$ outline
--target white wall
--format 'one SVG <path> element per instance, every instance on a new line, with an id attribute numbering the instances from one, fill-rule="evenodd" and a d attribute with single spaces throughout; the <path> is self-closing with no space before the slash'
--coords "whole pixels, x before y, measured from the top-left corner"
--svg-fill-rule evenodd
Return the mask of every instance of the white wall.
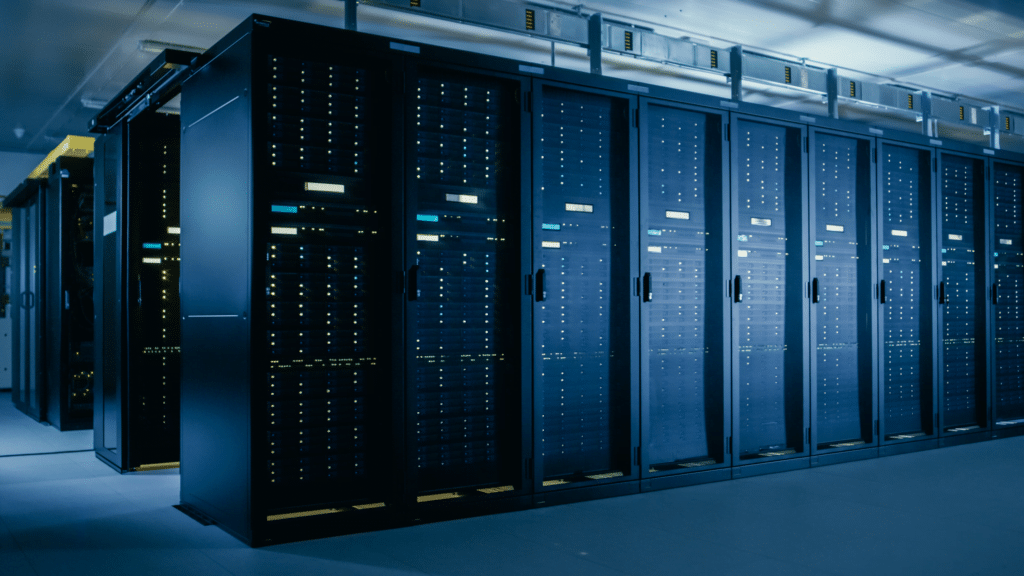
<path id="1" fill-rule="evenodd" d="M 29 172 L 35 168 L 43 159 L 46 155 L 40 153 L 34 154 L 15 152 L 6 152 L 0 151 L 0 199 L 9 193 L 28 176 Z M 11 362 L 12 354 L 11 343 L 12 329 L 9 305 L 6 310 L 6 317 L 0 319 L 0 390 L 9 389 L 11 385 L 12 371 Z M 10 242 L 10 235 L 7 230 L 2 228 L 8 224 L 4 223 L 0 227 L 5 242 Z M 7 286 L 10 287 L 11 272 L 8 268 L 1 271 L 7 277 Z M 3 256 L 10 256 L 9 252 L 3 251 Z"/>

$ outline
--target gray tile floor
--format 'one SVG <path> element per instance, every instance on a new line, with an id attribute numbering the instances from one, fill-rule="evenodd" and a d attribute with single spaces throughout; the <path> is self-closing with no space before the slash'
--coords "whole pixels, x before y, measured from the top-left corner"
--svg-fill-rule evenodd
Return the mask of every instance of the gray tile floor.
<path id="1" fill-rule="evenodd" d="M 93 446 L 93 430 L 61 432 L 52 426 L 41 424 L 16 409 L 11 399 L 11 390 L 0 391 L 0 456 L 57 452 L 79 450 L 91 450 Z"/>
<path id="2" fill-rule="evenodd" d="M 1024 436 L 990 442 L 820 468 L 590 502 L 262 548 L 251 550 L 214 526 L 204 527 L 177 510 L 179 479 L 176 470 L 118 475 L 88 452 L 0 457 L 0 573 L 4 576 L 39 575 L 187 574 L 238 575 L 324 574 L 367 575 L 623 575 L 693 574 L 810 575 L 1024 575 Z M 6 432 L 0 421 L 0 442 Z"/>

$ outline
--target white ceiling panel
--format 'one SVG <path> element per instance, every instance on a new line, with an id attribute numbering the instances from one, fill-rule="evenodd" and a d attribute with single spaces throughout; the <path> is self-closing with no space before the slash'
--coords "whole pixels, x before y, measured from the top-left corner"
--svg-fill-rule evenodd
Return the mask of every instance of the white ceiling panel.
<path id="1" fill-rule="evenodd" d="M 830 26 L 821 26 L 811 32 L 789 40 L 780 45 L 780 49 L 788 53 L 802 55 L 810 60 L 881 75 L 887 75 L 898 70 L 923 64 L 933 56 L 934 52 L 926 51 Z"/>

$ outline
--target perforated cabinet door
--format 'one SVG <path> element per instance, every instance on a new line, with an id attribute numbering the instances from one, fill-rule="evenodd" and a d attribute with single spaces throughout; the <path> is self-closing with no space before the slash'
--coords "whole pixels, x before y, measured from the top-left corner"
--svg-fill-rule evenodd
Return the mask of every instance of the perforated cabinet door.
<path id="1" fill-rule="evenodd" d="M 544 85 L 537 102 L 539 117 L 535 139 L 534 226 L 534 250 L 536 278 L 535 338 L 540 346 L 534 400 L 539 403 L 539 470 L 544 488 L 628 477 L 631 464 L 631 423 L 630 336 L 634 328 L 630 316 L 632 276 L 630 266 L 629 99 Z"/>
<path id="2" fill-rule="evenodd" d="M 641 376 L 645 446 L 643 474 L 699 471 L 725 462 L 725 435 L 727 386 L 724 380 L 725 360 L 723 337 L 728 324 L 724 316 L 725 295 L 721 288 L 724 236 L 722 119 L 719 115 L 641 101 L 641 274 L 643 359 Z"/>
<path id="3" fill-rule="evenodd" d="M 882 385 L 880 405 L 883 441 L 911 440 L 935 435 L 933 367 L 933 316 L 934 310 L 933 229 L 931 222 L 933 199 L 932 176 L 932 153 L 928 150 L 881 142 L 879 151 L 881 272 L 880 278 L 882 349 Z"/>
<path id="4" fill-rule="evenodd" d="M 407 402 L 410 479 L 418 502 L 507 496 L 521 487 L 522 399 L 520 320 L 521 287 L 519 242 L 521 137 L 520 80 L 482 76 L 423 65 L 411 76 L 407 109 L 407 194 L 410 249 L 407 260 L 409 299 L 407 330 L 408 385 Z"/>
<path id="5" fill-rule="evenodd" d="M 874 442 L 874 376 L 872 372 L 872 349 L 873 274 L 871 268 L 873 251 L 871 217 L 872 195 L 871 144 L 869 140 L 825 132 L 812 132 L 810 145 L 811 253 L 811 283 L 810 290 L 813 393 L 815 418 L 811 425 L 815 451 L 857 448 Z"/>
<path id="6" fill-rule="evenodd" d="M 985 160 L 941 152 L 939 159 L 938 183 L 940 188 L 939 243 L 941 250 L 941 265 L 939 269 L 939 327 L 942 335 L 941 358 L 942 389 L 940 401 L 942 432 L 946 434 L 971 431 L 987 426 L 987 377 L 985 369 L 986 347 L 985 312 L 987 304 L 984 259 L 985 234 L 983 230 L 985 198 Z"/>
<path id="7" fill-rule="evenodd" d="M 1024 228 L 1024 166 L 993 162 L 994 198 L 995 208 L 993 238 L 994 253 L 995 345 L 995 389 L 994 408 L 996 428 L 1009 426 L 1024 425 L 1024 252 L 1022 232 Z"/>
<path id="8" fill-rule="evenodd" d="M 732 291 L 733 303 L 736 372 L 734 376 L 735 430 L 739 438 L 732 441 L 737 463 L 751 463 L 806 454 L 806 385 L 805 332 L 807 325 L 804 287 L 806 283 L 803 133 L 801 128 L 739 117 L 733 119 L 734 127 L 732 138 L 735 218 Z"/>

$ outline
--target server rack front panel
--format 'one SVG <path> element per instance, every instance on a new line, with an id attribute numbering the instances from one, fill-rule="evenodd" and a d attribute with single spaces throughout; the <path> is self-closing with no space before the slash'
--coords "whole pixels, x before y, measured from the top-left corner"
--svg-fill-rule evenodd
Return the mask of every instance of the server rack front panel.
<path id="1" fill-rule="evenodd" d="M 391 119 L 391 88 L 385 77 L 389 61 L 364 58 L 339 61 L 273 42 L 268 35 L 254 55 L 255 83 L 267 79 L 254 114 L 254 157 L 258 160 L 253 234 L 266 266 L 258 274 L 265 286 L 254 304 L 263 307 L 264 340 L 256 345 L 266 353 L 253 364 L 263 381 L 254 398 L 265 398 L 265 410 L 256 423 L 257 454 L 266 454 L 266 462 L 253 471 L 260 496 L 256 510 L 265 510 L 268 530 L 302 515 L 321 515 L 330 523 L 337 512 L 346 514 L 341 522 L 355 526 L 364 511 L 388 509 L 397 479 L 390 464 L 393 449 L 392 392 L 392 256 Z"/>
<path id="2" fill-rule="evenodd" d="M 993 161 L 994 227 L 991 232 L 994 254 L 994 283 L 992 287 L 994 306 L 994 373 L 995 378 L 994 397 L 994 424 L 996 429 L 1024 425 L 1024 231 L 1024 166 Z"/>
<path id="3" fill-rule="evenodd" d="M 407 368 L 407 476 L 418 504 L 469 503 L 479 499 L 512 496 L 523 489 L 523 411 L 529 407 L 524 403 L 522 381 L 520 215 L 522 145 L 520 101 L 526 85 L 521 81 L 423 65 L 409 67 L 407 93 L 406 132 L 407 154 L 406 185 L 408 257 Z"/>
<path id="4" fill-rule="evenodd" d="M 879 232 L 881 247 L 881 272 L 879 284 L 882 335 L 880 408 L 881 438 L 883 442 L 917 440 L 935 435 L 937 426 L 934 387 L 933 287 L 937 284 L 934 279 L 932 210 L 933 202 L 933 158 L 930 150 L 884 142 L 879 146 Z"/>
<path id="5" fill-rule="evenodd" d="M 732 299 L 734 339 L 734 417 L 733 464 L 749 464 L 807 455 L 807 429 L 809 416 L 807 406 L 805 342 L 808 325 L 804 286 L 807 282 L 805 260 L 806 256 L 805 175 L 803 160 L 804 131 L 799 127 L 735 116 L 732 120 L 733 196 L 733 276 L 730 288 Z"/>
<path id="6" fill-rule="evenodd" d="M 988 427 L 988 380 L 985 366 L 987 333 L 985 313 L 988 305 L 985 260 L 986 233 L 984 227 L 986 189 L 985 180 L 986 162 L 982 159 L 941 152 L 939 156 L 938 178 L 940 205 L 938 230 L 940 251 L 938 313 L 942 344 L 938 351 L 941 369 L 940 428 L 943 435 L 974 431 Z"/>
<path id="7" fill-rule="evenodd" d="M 812 448 L 814 452 L 860 448 L 877 443 L 874 432 L 876 383 L 873 360 L 873 266 L 874 240 L 871 213 L 874 197 L 872 193 L 874 177 L 872 158 L 874 147 L 871 140 L 835 133 L 812 131 L 810 145 L 810 278 L 812 379 Z"/>
<path id="8" fill-rule="evenodd" d="M 631 330 L 634 307 L 630 233 L 632 215 L 630 171 L 633 156 L 630 125 L 631 99 L 537 83 L 534 92 L 534 228 L 535 362 L 535 476 L 539 489 L 582 486 L 632 477 L 635 461 Z"/>
<path id="9" fill-rule="evenodd" d="M 640 252 L 641 270 L 642 413 L 644 446 L 642 476 L 701 471 L 729 465 L 725 450 L 729 421 L 726 353 L 729 334 L 725 292 L 721 289 L 722 263 L 728 244 L 727 200 L 724 196 L 723 116 L 646 100 L 641 102 L 640 126 L 641 164 Z"/>
<path id="10" fill-rule="evenodd" d="M 28 183 L 37 190 L 27 198 L 25 202 L 13 209 L 12 243 L 14 251 L 12 259 L 13 274 L 12 319 L 14 334 L 12 345 L 12 399 L 17 409 L 36 420 L 45 420 L 45 365 L 43 351 L 43 279 L 45 272 L 43 264 L 43 244 L 45 204 L 43 197 L 45 183 Z"/>

